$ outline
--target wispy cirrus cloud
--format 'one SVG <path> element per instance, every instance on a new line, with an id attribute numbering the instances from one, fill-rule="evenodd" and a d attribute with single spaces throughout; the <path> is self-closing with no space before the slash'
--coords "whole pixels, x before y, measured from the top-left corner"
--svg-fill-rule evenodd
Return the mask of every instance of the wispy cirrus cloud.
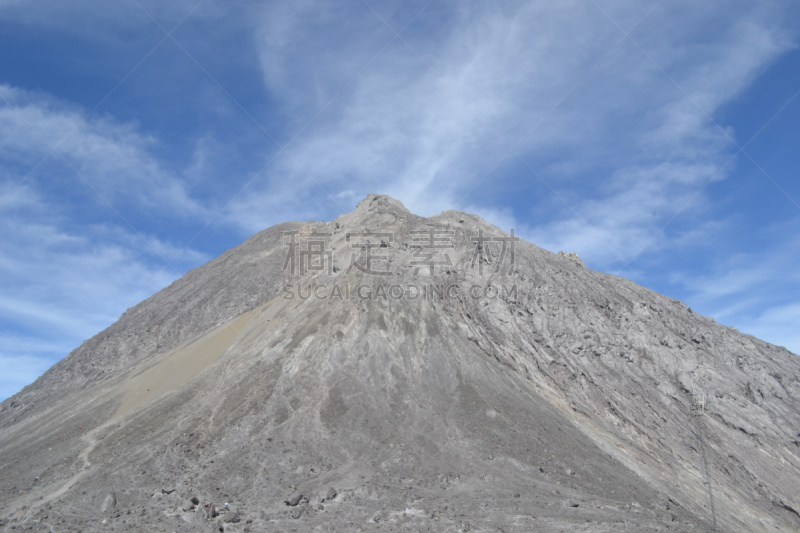
<path id="1" fill-rule="evenodd" d="M 16 370 L 0 380 L 0 396 L 8 396 L 30 380 L 21 380 L 20 376 L 37 375 L 97 332 L 109 326 L 128 308 L 175 280 L 178 276 L 173 269 L 167 268 L 154 251 L 137 236 L 112 225 L 81 225 L 59 213 L 29 190 L 11 196 L 24 201 L 9 202 L 0 209 L 0 230 L 5 238 L 0 251 L 0 323 L 4 328 L 0 333 L 3 358 L 16 361 Z M 153 238 L 150 243 L 156 251 L 172 259 L 177 251 L 176 245 Z M 190 249 L 190 265 L 209 260 L 204 254 Z M 186 269 L 186 258 L 176 261 L 176 268 Z"/>
<path id="2" fill-rule="evenodd" d="M 409 31 L 398 38 L 369 8 L 336 9 L 302 1 L 276 10 L 265 9 L 258 35 L 266 85 L 296 112 L 292 132 L 301 131 L 319 110 L 326 109 L 287 149 L 293 159 L 284 158 L 267 173 L 280 181 L 290 175 L 299 204 L 320 192 L 311 179 L 351 203 L 375 189 L 394 195 L 419 212 L 431 214 L 454 206 L 475 186 L 474 194 L 461 203 L 480 210 L 503 206 L 503 191 L 524 184 L 547 197 L 513 206 L 514 217 L 530 226 L 530 237 L 548 247 L 571 247 L 602 267 L 626 262 L 646 246 L 670 246 L 651 239 L 688 201 L 701 208 L 706 196 L 696 193 L 704 182 L 726 178 L 725 164 L 736 151 L 734 131 L 720 129 L 710 118 L 719 106 L 731 100 L 781 54 L 794 47 L 794 34 L 780 23 L 781 8 L 737 4 L 738 10 L 719 19 L 723 5 L 698 9 L 690 3 L 656 5 L 652 13 L 626 3 L 606 12 L 628 22 L 628 29 L 647 15 L 628 39 L 596 3 L 569 3 L 481 7 L 447 3 L 421 15 L 437 32 Z M 400 29 L 410 16 L 393 20 L 391 14 L 384 19 L 393 28 Z M 249 217 L 245 223 L 255 229 L 260 220 Z M 329 61 L 335 56 L 348 58 L 347 63 Z M 547 212 L 539 221 L 531 209 Z M 260 190 L 270 195 L 273 184 Z"/>
<path id="3" fill-rule="evenodd" d="M 21 184 L 23 179 L 41 180 L 41 175 L 22 173 L 27 169 L 33 169 L 45 159 L 64 167 L 62 177 L 74 181 L 79 188 L 82 181 L 97 191 L 101 197 L 96 200 L 117 203 L 133 201 L 145 209 L 168 209 L 186 216 L 199 217 L 207 215 L 207 209 L 190 195 L 185 180 L 165 169 L 161 161 L 150 153 L 157 140 L 139 132 L 135 124 L 119 123 L 108 117 L 94 117 L 84 120 L 87 110 L 57 100 L 48 95 L 33 93 L 5 85 L 0 85 L 0 154 L 8 169 L 12 164 L 23 175 L 16 181 Z"/>
<path id="4" fill-rule="evenodd" d="M 181 271 L 210 259 L 208 255 L 191 248 L 181 251 L 185 244 L 132 227 L 120 212 L 152 213 L 163 218 L 164 211 L 179 219 L 205 215 L 206 207 L 191 197 L 181 176 L 168 171 L 150 150 L 158 141 L 139 132 L 134 124 L 118 123 L 106 116 L 81 123 L 86 111 L 50 97 L 0 85 L 0 231 L 4 236 L 0 254 L 0 317 L 3 359 L 16 367 L 0 381 L 0 396 L 8 396 L 52 364 L 92 335 L 110 325 L 129 307 L 175 280 Z M 97 211 L 111 215 L 110 219 L 97 218 Z"/>

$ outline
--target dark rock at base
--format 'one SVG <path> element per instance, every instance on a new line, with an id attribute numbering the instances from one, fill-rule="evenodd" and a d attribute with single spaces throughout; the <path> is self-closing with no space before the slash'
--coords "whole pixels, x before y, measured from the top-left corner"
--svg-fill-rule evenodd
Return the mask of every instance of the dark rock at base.
<path id="1" fill-rule="evenodd" d="M 237 523 L 241 521 L 241 517 L 236 513 L 227 513 L 222 519 L 224 523 Z"/>
<path id="2" fill-rule="evenodd" d="M 295 491 L 286 498 L 285 503 L 290 506 L 297 506 L 304 495 L 299 491 Z"/>

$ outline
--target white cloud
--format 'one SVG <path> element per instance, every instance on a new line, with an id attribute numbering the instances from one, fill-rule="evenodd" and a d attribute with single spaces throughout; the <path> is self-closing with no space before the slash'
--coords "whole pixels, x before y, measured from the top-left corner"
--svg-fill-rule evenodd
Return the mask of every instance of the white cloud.
<path id="1" fill-rule="evenodd" d="M 795 354 L 800 354 L 800 303 L 768 308 L 755 319 L 742 326 L 744 331 L 763 339 L 768 339 L 774 344 L 785 347 Z"/>
<path id="2" fill-rule="evenodd" d="M 28 202 L 26 210 L 14 212 L 6 209 L 1 211 L 0 230 L 5 237 L 0 251 L 0 343 L 0 357 L 4 370 L 0 385 L 0 398 L 4 398 L 18 391 L 83 342 L 115 321 L 126 309 L 174 280 L 176 276 L 170 271 L 159 274 L 158 263 L 147 260 L 125 246 L 106 239 L 86 228 L 79 228 L 80 233 L 73 233 L 57 228 L 56 224 L 64 225 L 64 221 L 48 213 L 48 205 Z"/>
<path id="3" fill-rule="evenodd" d="M 130 45 L 131 38 L 138 38 L 132 32 L 137 29 L 144 36 L 159 34 L 140 31 L 145 27 L 160 31 L 138 5 L 133 2 L 110 3 L 99 0 L 73 0 L 66 2 L 55 0 L 38 0 L 35 6 L 21 0 L 0 0 L 0 18 L 26 25 L 76 34 L 86 39 L 91 39 L 114 45 Z M 152 0 L 139 0 L 139 4 L 163 26 L 169 31 L 198 5 L 202 0 L 174 0 L 170 2 L 159 2 Z M 218 15 L 224 4 L 218 0 L 203 0 L 201 8 L 193 12 L 192 17 L 211 16 Z"/>
<path id="4" fill-rule="evenodd" d="M 24 386 L 34 381 L 42 372 L 42 367 L 34 360 L 24 354 L 20 355 L 5 355 L 18 348 L 7 336 L 1 329 L 0 332 L 0 349 L 4 355 L 0 355 L 0 364 L 4 370 L 0 378 L 0 398 L 5 399 L 11 396 L 17 392 Z M 45 369 L 50 365 L 46 364 Z M 6 337 L 7 341 L 2 337 Z"/>
<path id="5" fill-rule="evenodd" d="M 531 228 L 531 235 L 547 248 L 576 250 L 601 268 L 628 259 L 646 245 L 659 249 L 671 244 L 650 238 L 710 179 L 725 179 L 722 166 L 733 152 L 732 142 L 706 116 L 733 98 L 782 53 L 795 45 L 781 26 L 781 10 L 737 4 L 734 10 L 720 3 L 700 9 L 687 2 L 656 9 L 633 36 L 682 88 L 677 88 L 652 60 L 628 39 L 619 44 L 554 111 L 550 111 L 624 35 L 591 3 L 569 2 L 504 6 L 446 3 L 423 14 L 405 35 L 413 50 L 397 39 L 353 81 L 354 77 L 394 36 L 371 11 L 309 1 L 264 7 L 258 39 L 267 87 L 287 104 L 297 118 L 290 136 L 305 126 L 347 83 L 351 84 L 288 149 L 293 159 L 283 158 L 268 171 L 271 187 L 253 191 L 263 197 L 296 185 L 295 206 L 320 193 L 305 173 L 334 195 L 351 204 L 369 192 L 384 192 L 400 198 L 412 211 L 431 215 L 450 208 L 549 112 L 543 122 L 526 136 L 516 150 L 567 200 L 549 206 L 549 221 Z M 508 180 L 509 171 L 523 175 L 516 180 L 539 181 L 512 153 L 485 182 Z M 609 12 L 630 26 L 645 13 L 637 4 L 617 2 Z M 509 201 L 493 193 L 473 209 L 494 210 Z M 260 222 L 233 212 L 229 220 L 252 229 Z M 691 204 L 694 210 L 705 205 L 702 193 Z M 517 207 L 517 218 L 529 217 Z"/>
<path id="6" fill-rule="evenodd" d="M 800 274 L 796 267 L 800 260 L 800 242 L 796 230 L 799 220 L 795 218 L 785 223 L 772 225 L 759 231 L 759 241 L 749 251 L 730 254 L 720 253 L 715 264 L 705 273 L 689 270 L 671 275 L 671 283 L 685 294 L 685 300 L 693 308 L 706 315 L 713 316 L 718 322 L 734 327 L 772 343 L 785 346 L 795 353 L 800 353 L 800 307 L 794 300 L 800 286 Z"/>
<path id="7" fill-rule="evenodd" d="M 537 116 L 543 115 L 566 91 L 558 80 L 587 60 L 588 54 L 567 38 L 560 38 L 564 52 L 553 58 L 545 50 L 558 31 L 539 32 L 545 18 L 551 18 L 553 26 L 577 24 L 572 12 L 553 9 L 511 13 L 455 11 L 456 21 L 422 38 L 406 36 L 425 61 L 397 39 L 354 80 L 354 76 L 394 37 L 370 10 L 351 12 L 337 9 L 337 20 L 321 29 L 327 10 L 317 11 L 308 2 L 303 9 L 293 9 L 288 13 L 267 9 L 261 39 L 261 53 L 268 87 L 287 101 L 291 109 L 305 110 L 294 131 L 299 130 L 347 84 L 352 84 L 288 150 L 303 170 L 287 159 L 270 173 L 294 181 L 309 181 L 303 169 L 325 187 L 357 199 L 377 188 L 402 199 L 412 209 L 427 215 L 452 206 L 457 190 L 462 190 L 495 164 L 507 150 L 504 141 L 515 144 Z M 596 38 L 609 41 L 609 30 L 594 31 Z M 309 37 L 321 31 L 328 36 L 324 42 Z M 344 63 L 327 60 L 332 57 L 345 58 Z"/>
<path id="8" fill-rule="evenodd" d="M 33 93 L 0 84 L 0 156 L 6 165 L 16 164 L 21 174 L 14 180 L 18 182 L 55 148 L 57 153 L 49 156 L 49 162 L 65 167 L 62 171 L 80 188 L 86 187 L 84 180 L 113 205 L 136 200 L 142 209 L 169 209 L 171 214 L 197 217 L 209 215 L 207 209 L 190 195 L 183 180 L 164 169 L 159 160 L 150 153 L 157 141 L 151 137 L 139 133 L 135 124 L 119 124 L 109 117 L 91 117 L 84 122 L 85 111 L 42 94 Z M 68 165 L 62 163 L 58 153 L 67 161 Z M 103 200 L 98 197 L 97 202 L 103 204 Z"/>
<path id="9" fill-rule="evenodd" d="M 177 275 L 170 269 L 161 272 L 164 265 L 156 258 L 146 259 L 125 241 L 121 243 L 102 238 L 104 232 L 81 226 L 81 233 L 74 233 L 61 229 L 50 223 L 33 223 L 27 218 L 16 217 L 10 220 L 7 216 L 0 223 L 3 233 L 7 236 L 0 254 L 0 270 L 3 280 L 0 301 L 0 317 L 5 324 L 13 323 L 26 328 L 57 332 L 81 339 L 87 338 L 110 324 L 127 308 L 175 279 Z"/>
<path id="10" fill-rule="evenodd" d="M 761 242 L 749 253 L 742 252 L 731 255 L 723 255 L 711 271 L 702 276 L 694 272 L 677 273 L 672 276 L 672 281 L 683 286 L 692 296 L 693 301 L 705 306 L 730 300 L 735 301 L 734 305 L 717 310 L 717 316 L 724 317 L 739 311 L 745 295 L 761 301 L 760 309 L 765 301 L 775 302 L 777 298 L 791 293 L 787 289 L 800 286 L 800 272 L 796 267 L 800 259 L 800 238 L 796 231 L 800 219 L 796 218 L 785 223 L 772 225 L 760 231 Z"/>
<path id="11" fill-rule="evenodd" d="M 56 224 L 64 226 L 64 221 L 45 213 L 47 206 L 42 204 L 37 218 L 44 218 L 44 222 L 32 222 L 31 213 L 13 214 L 6 212 L 0 219 L 0 231 L 5 235 L 0 254 L 0 322 L 7 331 L 0 331 L 0 338 L 13 334 L 15 341 L 8 339 L 0 342 L 3 358 L 13 365 L 0 384 L 0 398 L 19 390 L 42 372 L 41 366 L 48 367 L 87 339 L 116 321 L 125 310 L 173 281 L 178 277 L 171 269 L 163 270 L 163 264 L 129 246 L 130 236 L 120 242 L 108 239 L 107 232 L 83 226 L 73 232 L 58 228 Z"/>

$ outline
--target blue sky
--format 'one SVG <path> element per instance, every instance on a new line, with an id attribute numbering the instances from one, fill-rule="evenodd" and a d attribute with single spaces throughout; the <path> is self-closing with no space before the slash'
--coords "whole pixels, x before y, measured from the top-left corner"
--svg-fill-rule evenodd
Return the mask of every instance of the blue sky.
<path id="1" fill-rule="evenodd" d="M 126 309 L 258 231 L 285 220 L 332 220 L 372 192 L 390 194 L 416 213 L 429 216 L 451 208 L 473 212 L 549 250 L 577 251 L 590 268 L 618 274 L 680 300 L 723 323 L 800 353 L 800 150 L 800 7 L 796 2 L 571 0 L 557 2 L 381 1 L 320 1 L 264 2 L 205 0 L 38 1 L 0 0 L 0 355 L 0 399 L 12 395 L 85 340 L 114 322 Z"/>

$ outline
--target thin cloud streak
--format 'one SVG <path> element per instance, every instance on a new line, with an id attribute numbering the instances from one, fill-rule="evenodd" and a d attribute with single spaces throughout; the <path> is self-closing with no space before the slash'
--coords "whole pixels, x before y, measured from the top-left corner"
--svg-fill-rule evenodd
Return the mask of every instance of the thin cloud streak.
<path id="1" fill-rule="evenodd" d="M 457 198 L 507 154 L 507 147 L 494 133 L 514 144 L 538 118 L 546 114 L 619 38 L 617 27 L 596 23 L 597 9 L 577 4 L 474 10 L 446 4 L 453 21 L 433 36 L 410 33 L 409 42 L 434 68 L 430 68 L 405 46 L 392 46 L 309 131 L 302 135 L 290 150 L 295 160 L 321 183 L 345 197 L 357 199 L 376 189 L 397 197 L 421 214 L 433 214 L 451 207 Z M 707 179 L 724 180 L 726 172 L 717 174 L 734 149 L 725 132 L 719 132 L 702 111 L 677 90 L 635 45 L 617 48 L 570 98 L 524 140 L 518 151 L 573 204 L 557 206 L 548 223 L 530 225 L 534 239 L 546 235 L 545 247 L 571 247 L 601 266 L 610 266 L 621 260 L 608 247 L 594 245 L 601 234 L 614 250 L 639 250 Z M 304 2 L 273 13 L 259 35 L 266 85 L 293 109 L 314 109 L 322 95 L 336 92 L 342 73 L 330 71 L 324 61 L 333 56 L 364 59 L 387 38 L 378 28 L 353 36 L 352 29 L 368 27 L 369 12 L 337 12 L 341 28 L 323 25 L 327 11 L 313 12 L 318 3 Z M 710 113 L 732 99 L 782 53 L 794 46 L 785 31 L 775 32 L 773 20 L 755 8 L 730 21 L 687 68 L 670 73 Z M 656 25 L 671 30 L 658 45 L 644 39 L 648 52 L 673 69 L 684 50 L 683 42 L 701 37 L 679 23 L 686 13 L 659 9 L 638 33 L 646 34 Z M 296 171 L 288 165 L 277 165 L 270 171 L 272 183 L 259 193 L 267 197 L 283 181 L 296 182 Z M 233 214 L 229 222 L 255 230 L 263 219 Z M 586 195 L 573 195 L 571 188 L 599 170 Z M 334 35 L 323 44 L 307 38 L 312 30 Z M 514 162 L 503 162 L 493 174 L 506 177 Z M 297 209 L 309 199 L 302 188 L 293 197 Z M 534 181 L 536 177 L 524 172 L 521 181 Z M 572 210 L 580 212 L 589 225 L 574 217 Z M 706 198 L 697 198 L 697 208 L 703 207 Z M 718 15 L 710 10 L 703 14 L 710 19 Z M 529 214 L 517 211 L 515 216 L 527 219 Z"/>

